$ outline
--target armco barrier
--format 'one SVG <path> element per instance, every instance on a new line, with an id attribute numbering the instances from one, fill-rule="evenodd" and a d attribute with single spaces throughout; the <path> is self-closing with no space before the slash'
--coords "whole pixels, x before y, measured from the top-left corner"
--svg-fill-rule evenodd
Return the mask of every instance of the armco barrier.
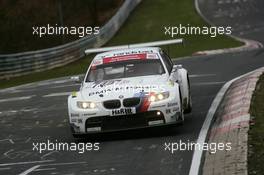
<path id="1" fill-rule="evenodd" d="M 131 12 L 142 0 L 125 0 L 123 4 L 118 11 L 100 30 L 100 34 L 96 35 L 88 36 L 70 43 L 56 47 L 51 48 L 42 50 L 26 52 L 14 54 L 10 54 L 0 55 L 0 79 L 7 79 L 13 77 L 24 75 L 35 72 L 38 72 L 62 66 L 79 59 L 84 56 L 84 51 L 89 48 L 99 47 L 103 45 L 111 39 L 125 21 Z"/>

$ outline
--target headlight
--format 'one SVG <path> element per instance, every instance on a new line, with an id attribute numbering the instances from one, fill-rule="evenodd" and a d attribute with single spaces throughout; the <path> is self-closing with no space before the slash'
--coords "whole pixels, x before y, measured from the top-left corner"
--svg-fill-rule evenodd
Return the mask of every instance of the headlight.
<path id="1" fill-rule="evenodd" d="M 78 107 L 82 109 L 92 109 L 96 108 L 96 103 L 92 102 L 86 102 L 78 101 L 77 104 Z"/>
<path id="2" fill-rule="evenodd" d="M 169 98 L 169 92 L 162 92 L 160 93 L 152 93 L 150 94 L 148 99 L 149 99 L 150 102 L 154 102 L 161 101 L 165 99 Z"/>

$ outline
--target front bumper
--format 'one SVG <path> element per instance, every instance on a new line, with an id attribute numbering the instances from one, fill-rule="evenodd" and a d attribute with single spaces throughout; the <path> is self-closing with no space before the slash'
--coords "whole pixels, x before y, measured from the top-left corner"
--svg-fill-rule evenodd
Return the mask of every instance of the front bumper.
<path id="1" fill-rule="evenodd" d="M 89 110 L 84 110 L 76 108 L 75 106 L 69 105 L 69 117 L 70 125 L 74 134 L 85 134 L 94 133 L 109 132 L 127 130 L 143 128 L 158 126 L 166 125 L 175 124 L 179 123 L 179 119 L 181 118 L 181 109 L 179 105 L 177 98 L 170 98 L 163 101 L 151 103 L 146 111 L 138 111 L 134 114 L 113 116 L 111 114 L 111 110 L 108 110 L 99 104 L 97 109 Z"/>
<path id="2" fill-rule="evenodd" d="M 81 125 L 77 125 L 73 123 L 71 123 L 71 127 L 74 134 L 86 134 L 93 133 L 114 132 L 119 131 L 136 129 L 152 127 L 159 126 L 174 124 L 178 124 L 179 120 L 177 120 L 180 115 L 179 111 L 173 116 L 174 120 L 169 121 L 171 122 L 166 122 L 165 118 L 162 112 L 158 110 L 156 111 L 157 110 L 153 111 L 149 111 L 135 114 L 131 115 L 111 116 L 101 116 L 91 117 L 85 120 L 85 122 Z"/>

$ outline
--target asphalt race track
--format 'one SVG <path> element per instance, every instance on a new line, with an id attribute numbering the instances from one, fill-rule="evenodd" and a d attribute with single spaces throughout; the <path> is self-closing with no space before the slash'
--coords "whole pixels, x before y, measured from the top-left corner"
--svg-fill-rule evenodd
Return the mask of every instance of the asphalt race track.
<path id="1" fill-rule="evenodd" d="M 77 140 L 79 142 L 100 142 L 100 150 L 82 153 L 62 151 L 58 152 L 54 151 L 47 151 L 41 154 L 33 150 L 32 143 L 41 142 L 47 142 L 48 139 L 54 142 L 72 142 L 77 141 L 72 138 L 67 121 L 67 96 L 71 91 L 78 90 L 79 85 L 72 82 L 67 78 L 47 81 L 0 92 L 0 174 L 90 174 L 94 175 L 101 174 L 129 174 L 136 175 L 140 174 L 149 175 L 160 174 L 165 175 L 174 174 L 184 175 L 188 174 L 192 157 L 192 151 L 178 151 L 173 154 L 164 150 L 164 143 L 184 141 L 184 142 L 193 141 L 197 139 L 199 132 L 212 101 L 221 87 L 229 80 L 260 67 L 264 66 L 264 49 L 259 49 L 254 51 L 231 54 L 226 54 L 215 56 L 205 56 L 175 61 L 176 64 L 181 64 L 188 69 L 191 76 L 191 85 L 193 104 L 193 112 L 187 116 L 184 125 L 173 128 L 160 128 L 148 130 L 130 131 L 119 133 L 92 136 L 85 139 Z M 219 25 L 227 25 L 232 24 L 235 30 L 235 34 L 260 41 L 264 41 L 264 32 L 263 13 L 264 3 L 260 0 L 249 0 L 245 1 L 233 0 L 220 0 L 212 2 L 209 0 L 201 0 L 200 4 L 202 10 L 207 9 L 205 15 L 213 17 L 208 20 Z M 215 16 L 214 15 L 220 7 L 226 14 L 237 5 L 241 11 L 240 15 L 227 16 L 229 15 Z M 234 24 L 234 21 L 242 22 L 242 26 Z M 228 5 L 222 2 L 232 2 Z M 243 27 L 248 25 L 252 28 Z M 254 31 L 257 26 L 258 30 Z"/>
<path id="2" fill-rule="evenodd" d="M 203 15 L 211 22 L 216 25 L 223 26 L 231 26 L 233 29 L 233 34 L 240 37 L 260 41 L 263 45 L 264 41 L 264 13 L 263 9 L 264 5 L 264 0 L 198 0 L 200 9 Z"/>

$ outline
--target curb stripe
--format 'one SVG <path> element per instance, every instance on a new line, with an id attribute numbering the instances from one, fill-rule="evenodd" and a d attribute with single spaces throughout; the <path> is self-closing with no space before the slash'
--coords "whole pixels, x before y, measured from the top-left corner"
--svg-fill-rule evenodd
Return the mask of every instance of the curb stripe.
<path id="1" fill-rule="evenodd" d="M 220 104 L 220 103 L 229 87 L 233 84 L 232 83 L 239 79 L 244 77 L 253 73 L 257 73 L 259 71 L 260 74 L 263 70 L 264 72 L 264 67 L 260 68 L 245 74 L 235 78 L 227 82 L 220 90 L 217 94 L 212 103 L 207 114 L 204 122 L 199 134 L 197 141 L 200 145 L 203 145 L 205 142 L 208 135 L 208 132 L 212 123 L 212 120 L 217 109 Z M 194 150 L 194 151 L 190 168 L 189 173 L 189 175 L 198 175 L 200 171 L 201 162 L 203 153 L 203 150 Z"/>

